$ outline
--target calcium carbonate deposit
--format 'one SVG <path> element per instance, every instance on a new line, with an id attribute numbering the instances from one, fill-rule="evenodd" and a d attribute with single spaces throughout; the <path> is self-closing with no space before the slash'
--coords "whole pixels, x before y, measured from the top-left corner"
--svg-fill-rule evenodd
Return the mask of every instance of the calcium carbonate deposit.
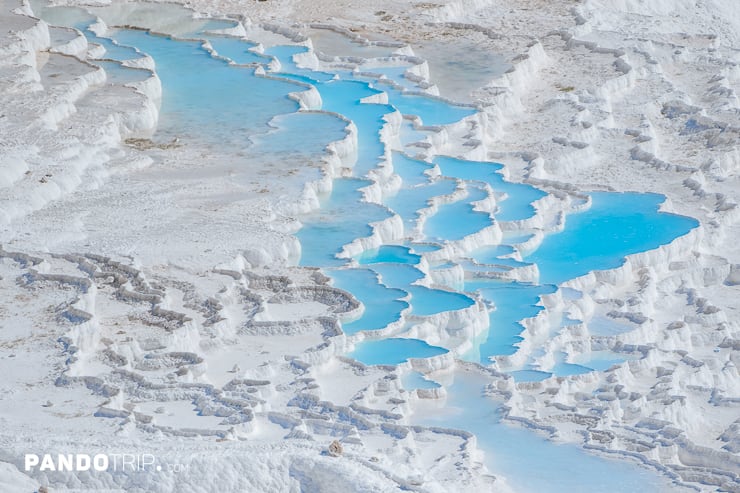
<path id="1" fill-rule="evenodd" d="M 520 0 L 442 0 L 435 2 L 304 0 L 196 0 L 181 2 L 95 0 L 1 0 L 0 13 L 0 491 L 265 492 L 293 491 L 740 492 L 740 100 L 740 4 L 735 0 Z"/>

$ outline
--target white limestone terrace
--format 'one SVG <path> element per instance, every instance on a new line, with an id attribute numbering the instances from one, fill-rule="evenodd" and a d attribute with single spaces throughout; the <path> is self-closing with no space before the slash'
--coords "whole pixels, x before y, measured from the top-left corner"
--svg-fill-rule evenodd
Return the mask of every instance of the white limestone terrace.
<path id="1" fill-rule="evenodd" d="M 182 162 L 206 156 L 179 151 L 177 143 L 149 141 L 158 119 L 159 80 L 153 71 L 138 82 L 121 84 L 88 60 L 101 54 L 75 31 L 62 29 L 51 37 L 49 27 L 20 4 L 4 3 L 2 25 L 11 28 L 3 39 L 3 248 L 0 254 L 2 293 L 2 397 L 0 403 L 3 490 L 97 488 L 163 492 L 178 486 L 189 490 L 252 491 L 309 490 L 325 483 L 347 491 L 485 489 L 496 480 L 483 468 L 473 435 L 459 431 L 408 426 L 403 411 L 413 398 L 401 387 L 398 370 L 366 368 L 334 358 L 348 349 L 335 317 L 360 308 L 351 295 L 326 286 L 327 279 L 312 269 L 289 269 L 296 256 L 295 221 L 273 212 L 281 196 L 292 195 L 299 211 L 314 206 L 305 182 L 315 181 L 320 189 L 353 153 L 352 124 L 345 121 L 347 136 L 332 146 L 321 164 L 292 178 L 294 172 L 254 182 L 247 190 L 229 189 L 233 177 L 219 168 L 209 176 L 183 170 Z M 100 474 L 39 471 L 30 478 L 22 472 L 24 453 L 148 453 L 165 464 L 182 464 L 187 473 L 112 471 Z M 349 400 L 323 401 L 310 368 L 339 364 L 343 389 L 351 395 L 385 381 L 386 411 L 362 407 Z M 328 455 L 327 447 L 336 438 L 343 442 L 342 461 Z M 218 223 L 204 216 L 204 207 L 220 210 Z M 145 56 L 136 65 L 152 68 Z M 205 248 L 193 247 L 208 238 Z M 187 203 L 196 204 L 183 215 Z"/>
<path id="2" fill-rule="evenodd" d="M 4 0 L 2 48 L 2 143 L 3 217 L 2 286 L 2 369 L 15 380 L 3 381 L 0 420 L 12 433 L 3 434 L 2 480 L 15 487 L 167 489 L 178 483 L 174 475 L 80 477 L 62 473 L 28 477 L 16 470 L 23 450 L 66 451 L 70 434 L 78 438 L 76 450 L 104 449 L 114 439 L 121 452 L 146 449 L 166 460 L 189 462 L 191 487 L 224 489 L 309 488 L 330 481 L 341 489 L 442 491 L 505 486 L 486 474 L 470 434 L 410 426 L 416 394 L 403 390 L 396 369 L 365 367 L 338 357 L 348 344 L 332 317 L 358 309 L 352 298 L 325 285 L 326 279 L 315 271 L 288 267 L 295 259 L 294 219 L 274 214 L 274 203 L 320 175 L 314 170 L 290 180 L 255 182 L 252 191 L 272 190 L 231 210 L 210 193 L 228 185 L 212 175 L 201 199 L 227 217 L 239 217 L 240 232 L 212 250 L 194 252 L 182 240 L 205 240 L 229 228 L 204 222 L 182 226 L 162 212 L 159 237 L 144 229 L 126 237 L 108 226 L 113 221 L 129 232 L 135 218 L 87 217 L 86 210 L 114 210 L 117 202 L 155 217 L 166 201 L 150 203 L 151 181 L 171 176 L 176 166 L 150 148 L 142 152 L 121 145 L 126 138 L 144 148 L 157 121 L 155 73 L 144 88 L 105 84 L 104 72 L 85 61 L 85 38 L 52 33 L 45 24 L 10 12 L 21 5 Z M 372 39 L 382 32 L 412 44 L 445 37 L 476 37 L 507 58 L 513 69 L 473 94 L 484 107 L 487 125 L 468 157 L 484 156 L 505 163 L 513 177 L 557 194 L 599 188 L 663 192 L 672 210 L 701 219 L 699 232 L 668 247 L 632 258 L 623 268 L 577 279 L 569 284 L 583 293 L 579 299 L 544 298 L 548 312 L 567 311 L 585 322 L 550 341 L 543 360 L 561 351 L 575 357 L 600 346 L 646 356 L 608 371 L 526 384 L 499 375 L 492 379 L 490 394 L 505 398 L 510 420 L 592 448 L 636 458 L 702 490 L 738 491 L 738 281 L 737 210 L 738 170 L 738 15 L 731 2 L 643 4 L 590 1 L 523 2 L 527 9 L 491 2 L 417 3 L 409 10 L 390 2 L 257 2 L 246 8 L 238 2 L 193 2 L 198 11 L 252 18 L 254 22 L 320 22 L 334 13 L 337 26 Z M 593 336 L 588 328 L 603 319 L 625 321 L 635 330 L 621 335 Z M 545 314 L 526 323 L 524 350 L 536 342 Z M 343 439 L 345 462 L 320 454 L 335 436 Z M 433 150 L 462 152 L 453 129 L 448 139 L 430 140 Z M 132 171 L 148 173 L 138 189 Z M 238 243 L 255 247 L 238 252 L 227 247 Z M 323 170 L 341 170 L 341 159 Z M 68 228 L 78 214 L 80 231 Z"/>

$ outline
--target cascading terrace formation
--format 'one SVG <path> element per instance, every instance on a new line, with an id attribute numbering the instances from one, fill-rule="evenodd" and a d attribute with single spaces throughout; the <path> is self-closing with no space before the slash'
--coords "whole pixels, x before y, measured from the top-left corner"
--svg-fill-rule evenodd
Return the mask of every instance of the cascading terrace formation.
<path id="1" fill-rule="evenodd" d="M 9 224 L 28 216 L 27 226 L 9 229 L 4 240 L 33 242 L 39 231 L 55 231 L 71 217 L 83 226 L 31 254 L 2 249 L 2 276 L 57 303 L 62 309 L 64 358 L 54 382 L 95 408 L 93 419 L 122 437 L 124 449 L 161 439 L 155 456 L 178 460 L 177 440 L 202 440 L 210 458 L 188 458 L 193 468 L 222 467 L 225 487 L 313 487 L 330 477 L 349 490 L 366 481 L 369 490 L 487 488 L 542 491 L 628 491 L 694 488 L 699 472 L 732 490 L 732 453 L 719 452 L 716 471 L 694 458 L 682 465 L 639 443 L 642 432 L 658 434 L 679 458 L 700 455 L 658 412 L 631 375 L 654 368 L 658 351 L 643 341 L 645 317 L 620 300 L 634 276 L 647 287 L 649 278 L 695 246 L 701 234 L 698 220 L 671 212 L 671 204 L 660 194 L 560 187 L 543 180 L 514 180 L 504 164 L 491 161 L 485 142 L 490 123 L 482 103 L 458 102 L 440 96 L 426 64 L 408 45 L 388 39 L 371 41 L 319 24 L 300 30 L 197 15 L 175 4 L 115 3 L 106 6 L 56 7 L 32 0 L 25 15 L 43 20 L 48 31 L 40 84 L 51 87 L 71 64 L 79 71 L 69 90 L 69 102 L 44 117 L 57 136 L 73 117 L 89 130 L 38 150 L 28 161 L 75 156 L 73 169 L 48 188 L 3 200 Z M 62 470 L 31 478 L 56 484 L 152 489 L 178 484 L 175 476 L 132 476 L 124 471 L 84 480 Z M 478 77 L 504 81 L 518 67 L 503 62 Z M 255 483 L 244 486 L 249 470 L 238 457 L 254 453 Z M 564 416 L 544 423 L 540 400 Z M 118 97 L 131 108 L 99 116 Z M 557 444 L 542 434 L 588 445 Z M 58 215 L 45 205 L 62 200 Z M 644 415 L 631 405 L 645 400 Z M 105 225 L 120 216 L 116 230 Z M 326 55 L 323 42 L 337 51 Z M 733 379 L 729 368 L 719 379 Z"/>

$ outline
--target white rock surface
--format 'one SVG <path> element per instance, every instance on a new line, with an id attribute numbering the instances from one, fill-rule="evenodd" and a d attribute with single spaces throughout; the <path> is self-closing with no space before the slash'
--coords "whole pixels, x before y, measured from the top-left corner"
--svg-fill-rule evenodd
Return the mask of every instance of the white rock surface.
<path id="1" fill-rule="evenodd" d="M 340 356 L 359 338 L 347 340 L 335 316 L 362 310 L 350 296 L 327 286 L 315 270 L 292 268 L 299 255 L 296 214 L 314 209 L 333 178 L 348 173 L 357 151 L 356 128 L 348 121 L 346 138 L 331 144 L 319 167 L 293 175 L 286 169 L 238 191 L 220 173 L 188 174 L 176 163 L 195 159 L 188 149 L 160 149 L 148 139 L 156 127 L 161 86 L 155 73 L 137 87 L 106 85 L 105 72 L 84 60 L 89 48 L 81 36 L 54 47 L 47 23 L 33 19 L 27 6 L 8 0 L 0 5 L 0 243 L 0 371 L 8 377 L 0 381 L 0 491 L 38 488 L 122 488 L 128 491 L 166 491 L 186 483 L 193 490 L 314 490 L 327 483 L 347 491 L 504 489 L 503 483 L 486 474 L 471 434 L 411 426 L 414 401 L 421 397 L 444 397 L 444 391 L 407 393 L 398 380 L 402 371 L 451 372 L 454 355 L 409 362 L 395 370 L 361 365 Z M 636 357 L 607 371 L 519 385 L 501 375 L 492 378 L 489 393 L 506 399 L 510 420 L 551 432 L 555 438 L 635 458 L 701 490 L 740 491 L 738 409 L 740 405 L 739 226 L 740 123 L 737 90 L 739 81 L 740 11 L 733 0 L 679 2 L 528 0 L 516 6 L 493 0 L 423 3 L 272 0 L 249 5 L 233 0 L 190 1 L 201 13 L 250 17 L 235 32 L 263 36 L 265 42 L 295 33 L 286 24 L 334 21 L 335 27 L 369 39 L 388 37 L 414 45 L 428 39 L 473 36 L 511 62 L 511 69 L 472 94 L 482 114 L 428 136 L 426 152 L 503 161 L 512 180 L 529 182 L 550 192 L 528 224 L 496 225 L 424 257 L 459 260 L 481 244 L 497 242 L 506 227 L 558 230 L 575 194 L 585 189 L 655 191 L 667 195 L 666 210 L 697 217 L 701 227 L 667 246 L 633 256 L 621 268 L 587 275 L 566 283 L 580 294 L 573 299 L 558 294 L 542 298 L 546 310 L 527 322 L 519 352 L 498 364 L 517 366 L 533 357 L 546 370 L 563 351 L 572 362 L 602 348 Z M 187 474 L 124 474 L 24 473 L 22 460 L 28 450 L 69 453 L 71 436 L 77 452 L 115 447 L 117 452 L 154 454 L 164 463 L 187 465 Z M 488 323 L 478 303 L 469 309 L 428 318 L 415 329 L 418 336 L 462 352 Z M 396 215 L 376 226 L 373 236 L 344 247 L 349 256 L 405 235 Z M 390 162 L 365 195 L 374 203 L 397 186 Z M 547 340 L 547 316 L 565 312 L 583 321 Z M 603 320 L 627 324 L 632 331 L 607 337 L 591 334 Z M 386 142 L 397 142 L 403 120 L 393 115 L 382 133 Z M 434 93 L 429 65 L 419 59 L 411 72 Z M 305 110 L 319 108 L 319 94 L 312 90 L 295 94 Z M 321 455 L 335 438 L 343 445 L 341 458 Z M 459 274 L 450 271 L 432 280 L 455 283 Z M 231 191 L 245 200 L 213 201 Z M 318 67 L 326 62 L 310 54 L 302 58 Z M 413 63 L 413 48 L 396 51 Z M 209 207 L 219 211 L 220 223 L 208 218 Z M 521 271 L 510 276 L 531 279 L 537 273 Z M 151 58 L 137 63 L 151 69 Z"/>

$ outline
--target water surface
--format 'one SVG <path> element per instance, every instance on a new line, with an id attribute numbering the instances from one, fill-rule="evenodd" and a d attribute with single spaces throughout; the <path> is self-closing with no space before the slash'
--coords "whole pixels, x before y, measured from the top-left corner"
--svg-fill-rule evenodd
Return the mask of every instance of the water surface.
<path id="1" fill-rule="evenodd" d="M 558 283 L 584 275 L 591 271 L 615 268 L 623 264 L 625 255 L 651 250 L 689 232 L 698 225 L 697 220 L 683 216 L 659 212 L 659 206 L 665 198 L 657 194 L 595 192 L 590 194 L 592 198 L 592 206 L 587 211 L 567 216 L 565 229 L 561 232 L 546 236 L 541 246 L 524 259 L 538 265 L 540 272 L 540 281 L 546 283 Z"/>

